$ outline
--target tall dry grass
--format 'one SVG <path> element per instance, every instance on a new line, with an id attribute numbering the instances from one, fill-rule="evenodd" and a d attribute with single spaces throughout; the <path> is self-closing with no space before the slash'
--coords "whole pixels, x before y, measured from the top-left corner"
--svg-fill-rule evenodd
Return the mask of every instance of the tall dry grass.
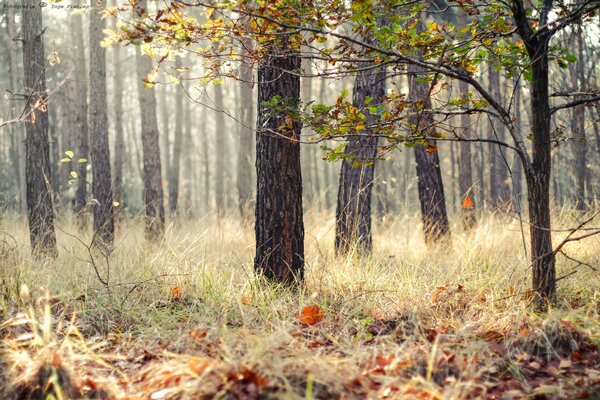
<path id="1" fill-rule="evenodd" d="M 486 216 L 474 230 L 464 233 L 457 220 L 452 226 L 452 240 L 429 249 L 423 242 L 418 216 L 390 215 L 375 223 L 373 256 L 362 259 L 353 255 L 337 259 L 333 253 L 334 216 L 312 209 L 306 213 L 306 285 L 292 290 L 271 285 L 254 276 L 252 266 L 254 245 L 252 225 L 230 218 L 219 222 L 212 216 L 171 223 L 162 244 L 145 244 L 142 223 L 137 218 L 121 221 L 115 250 L 107 258 L 88 249 L 91 232 L 78 232 L 71 218 L 62 218 L 57 222 L 60 258 L 37 263 L 30 258 L 25 220 L 6 216 L 0 229 L 10 235 L 3 245 L 0 265 L 2 334 L 5 339 L 2 352 L 9 384 L 5 392 L 15 396 L 22 382 L 53 379 L 89 395 L 86 379 L 106 388 L 116 398 L 138 395 L 142 398 L 173 398 L 226 397 L 329 398 L 397 397 L 406 398 L 473 398 L 491 396 L 507 375 L 521 382 L 517 391 L 536 394 L 537 385 L 528 384 L 518 357 L 529 357 L 525 362 L 551 363 L 600 340 L 599 314 L 600 272 L 558 255 L 559 296 L 559 306 L 546 314 L 535 314 L 529 306 L 530 275 L 525 225 L 525 243 L 519 221 L 502 216 Z M 600 236 L 566 245 L 566 253 L 594 267 L 600 266 Z M 324 321 L 313 327 L 302 326 L 297 317 L 303 306 L 317 304 L 324 310 Z M 579 215 L 567 209 L 555 211 L 554 228 L 576 227 Z M 548 391 L 557 398 L 576 389 L 576 382 L 565 374 Z M 71 383 L 61 380 L 58 365 L 74 375 Z M 55 365 L 55 376 L 39 366 Z M 553 237 L 557 244 L 566 233 L 558 231 Z M 163 378 L 179 370 L 172 382 Z M 592 379 L 583 375 L 584 383 L 592 385 Z M 23 371 L 41 372 L 34 378 Z M 31 292 L 24 299 L 23 286 Z"/>

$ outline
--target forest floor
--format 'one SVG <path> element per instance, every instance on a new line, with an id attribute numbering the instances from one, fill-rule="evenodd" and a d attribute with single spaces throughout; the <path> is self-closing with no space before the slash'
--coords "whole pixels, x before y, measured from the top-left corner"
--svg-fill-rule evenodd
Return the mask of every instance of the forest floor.
<path id="1" fill-rule="evenodd" d="M 428 249 L 422 241 L 418 217 L 390 216 L 375 222 L 374 253 L 371 258 L 336 258 L 333 251 L 334 217 L 309 211 L 306 218 L 306 284 L 298 290 L 279 288 L 258 279 L 252 274 L 253 226 L 229 218 L 218 224 L 213 216 L 170 225 L 163 243 L 154 246 L 144 245 L 142 221 L 134 219 L 121 222 L 115 249 L 108 259 L 88 251 L 89 234 L 78 233 L 73 221 L 58 219 L 59 259 L 37 263 L 30 259 L 25 221 L 7 216 L 0 223 L 0 338 L 1 399 L 49 398 L 158 399 L 240 398 L 325 399 L 401 398 L 406 399 L 525 399 L 600 398 L 600 239 L 600 235 L 564 246 L 567 254 L 589 266 L 558 256 L 559 299 L 559 305 L 547 313 L 535 313 L 530 306 L 530 273 L 519 222 L 505 218 L 488 217 L 468 234 L 455 222 L 450 242 Z M 555 229 L 574 227 L 583 217 L 566 210 L 555 213 Z M 556 233 L 555 244 L 567 233 Z"/>

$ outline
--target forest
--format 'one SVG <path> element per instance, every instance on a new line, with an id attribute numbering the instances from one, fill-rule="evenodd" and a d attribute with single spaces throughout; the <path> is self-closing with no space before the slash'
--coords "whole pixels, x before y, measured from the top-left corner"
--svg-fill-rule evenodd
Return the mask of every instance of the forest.
<path id="1" fill-rule="evenodd" d="M 600 0 L 1 0 L 0 5 L 0 251 L 0 399 L 69 399 L 154 400 L 163 399 L 599 399 L 600 395 L 600 68 Z"/>

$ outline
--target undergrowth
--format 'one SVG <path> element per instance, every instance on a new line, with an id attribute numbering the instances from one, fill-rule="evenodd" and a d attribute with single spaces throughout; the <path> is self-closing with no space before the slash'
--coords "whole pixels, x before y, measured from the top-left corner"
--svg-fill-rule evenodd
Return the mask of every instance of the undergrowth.
<path id="1" fill-rule="evenodd" d="M 266 282 L 252 273 L 253 245 L 252 225 L 230 218 L 219 222 L 210 217 L 172 223 L 161 244 L 144 244 L 142 220 L 121 220 L 115 249 L 107 258 L 87 248 L 92 232 L 78 232 L 75 223 L 66 217 L 58 221 L 59 259 L 34 262 L 28 254 L 28 238 L 23 220 L 3 218 L 0 265 L 0 290 L 2 398 L 9 399 L 187 399 L 210 398 L 358 399 L 367 398 L 445 399 L 490 398 L 593 398 L 600 395 L 599 321 L 600 279 L 600 239 L 596 237 L 564 246 L 568 255 L 585 263 L 581 265 L 558 254 L 559 306 L 542 315 L 530 308 L 530 271 L 519 222 L 489 215 L 470 233 L 454 224 L 451 241 L 429 249 L 422 240 L 417 216 L 390 216 L 376 223 L 373 256 L 336 258 L 333 252 L 334 220 L 311 209 L 306 218 L 306 283 L 292 290 Z M 555 218 L 555 228 L 576 227 L 576 214 L 566 209 Z M 557 244 L 565 232 L 554 235 Z"/>

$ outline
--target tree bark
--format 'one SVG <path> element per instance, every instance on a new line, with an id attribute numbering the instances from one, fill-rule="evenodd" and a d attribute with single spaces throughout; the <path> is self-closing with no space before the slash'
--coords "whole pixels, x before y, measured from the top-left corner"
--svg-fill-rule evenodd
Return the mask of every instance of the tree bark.
<path id="1" fill-rule="evenodd" d="M 289 37 L 283 36 L 278 39 L 258 68 L 258 103 L 256 148 L 257 194 L 255 214 L 256 254 L 254 263 L 256 271 L 274 281 L 289 284 L 304 278 L 304 235 L 302 197 L 302 184 L 299 140 L 301 132 L 301 122 L 291 120 L 285 111 L 269 109 L 264 103 L 272 101 L 278 95 L 288 108 L 298 108 L 300 95 L 300 80 L 297 74 L 300 69 L 300 58 L 296 50 L 292 49 Z"/>
<path id="2" fill-rule="evenodd" d="M 76 81 L 78 97 L 79 100 L 76 105 L 75 118 L 75 122 L 78 127 L 76 137 L 77 157 L 89 160 L 89 152 L 88 97 L 88 76 L 86 66 L 85 47 L 83 33 L 83 18 L 81 14 L 73 14 L 71 21 L 77 53 L 76 58 Z M 85 213 L 87 204 L 87 169 L 90 161 L 83 163 L 78 163 L 77 172 L 78 175 L 75 199 L 75 211 L 77 214 L 80 228 L 85 227 L 87 218 Z"/>
<path id="3" fill-rule="evenodd" d="M 508 168 L 503 148 L 494 143 L 490 143 L 488 147 L 490 164 L 489 191 L 489 200 L 494 207 L 502 207 L 506 205 L 510 199 L 510 192 Z M 500 74 L 495 69 L 495 65 L 489 65 L 489 80 L 490 92 L 494 98 L 501 102 L 502 100 L 502 93 L 500 81 Z M 490 118 L 490 127 L 489 138 L 494 140 L 505 141 L 505 126 L 494 118 Z"/>
<path id="4" fill-rule="evenodd" d="M 465 229 L 471 229 L 474 225 L 476 221 L 475 212 L 475 195 L 473 189 L 472 164 L 471 159 L 471 143 L 465 142 L 460 142 L 460 152 L 458 173 L 459 175 L 459 192 L 460 197 L 462 222 Z M 462 114 L 460 120 L 462 131 L 461 138 L 470 140 L 472 136 L 470 131 L 471 127 L 471 120 L 469 114 Z M 467 83 L 460 81 L 459 86 L 460 92 L 462 97 L 467 97 L 469 89 Z"/>
<path id="5" fill-rule="evenodd" d="M 25 0 L 23 4 L 22 19 L 24 81 L 28 95 L 27 110 L 31 113 L 26 125 L 26 168 L 27 204 L 31 247 L 33 256 L 37 258 L 48 257 L 56 257 L 58 253 L 54 228 L 54 212 L 51 191 L 51 180 L 49 158 L 47 99 L 45 76 L 46 61 L 44 51 L 42 15 L 41 9 L 34 0 Z"/>
<path id="6" fill-rule="evenodd" d="M 163 198 L 162 176 L 156 101 L 154 89 L 145 87 L 143 80 L 152 68 L 151 58 L 141 55 L 141 49 L 137 49 L 136 56 L 138 91 L 138 95 L 140 107 L 142 149 L 143 155 L 143 167 L 145 223 L 146 240 L 151 241 L 159 240 L 163 236 L 165 218 Z M 137 17 L 143 17 L 146 13 L 146 0 L 138 0 L 135 11 Z"/>
<path id="7" fill-rule="evenodd" d="M 377 123 L 379 118 L 365 109 L 363 112 L 366 118 L 364 122 L 366 129 L 358 136 L 352 136 L 348 138 L 348 144 L 345 152 L 350 157 L 343 159 L 339 180 L 339 184 L 336 217 L 336 234 L 335 245 L 336 253 L 342 255 L 354 250 L 363 255 L 369 254 L 372 250 L 371 215 L 371 195 L 373 183 L 375 164 L 377 160 L 378 146 L 378 138 L 372 134 L 369 127 Z M 372 69 L 358 71 L 355 81 L 353 92 L 353 106 L 360 109 L 365 107 L 367 97 L 371 98 L 370 106 L 376 106 L 382 103 L 385 92 L 386 69 L 371 64 Z"/>
<path id="8" fill-rule="evenodd" d="M 418 144 L 414 147 L 419 196 L 425 241 L 430 244 L 438 241 L 449 235 L 449 225 L 445 201 L 444 189 L 440 167 L 440 161 L 435 139 L 427 139 L 428 146 Z M 427 111 L 431 106 L 429 83 L 418 81 L 419 76 L 425 72 L 423 68 L 413 65 L 408 65 L 409 90 L 408 99 L 412 104 L 413 113 L 409 119 L 409 124 L 416 129 L 419 135 L 431 138 L 433 119 L 433 115 Z M 418 22 L 419 30 L 423 29 L 422 22 Z"/>
<path id="9" fill-rule="evenodd" d="M 90 44 L 90 59 L 89 78 L 90 84 L 89 131 L 91 146 L 91 152 L 93 176 L 93 189 L 94 203 L 93 207 L 94 221 L 94 240 L 96 245 L 112 247 L 114 239 L 114 227 L 113 200 L 107 118 L 106 65 L 106 51 L 100 45 L 103 35 L 104 21 L 101 17 L 101 11 L 106 6 L 105 0 L 91 1 L 89 36 Z"/>

